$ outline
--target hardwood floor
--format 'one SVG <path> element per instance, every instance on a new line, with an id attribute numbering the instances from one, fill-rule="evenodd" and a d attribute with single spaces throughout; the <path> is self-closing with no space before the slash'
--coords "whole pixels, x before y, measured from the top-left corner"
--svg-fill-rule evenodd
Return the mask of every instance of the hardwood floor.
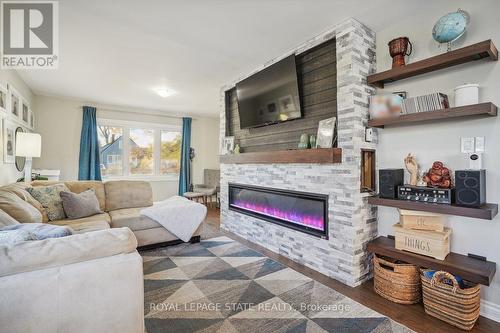
<path id="1" fill-rule="evenodd" d="M 285 257 L 246 240 L 232 233 L 224 231 L 219 229 L 220 223 L 220 215 L 218 209 L 210 208 L 205 221 L 208 225 L 207 236 L 224 234 L 261 253 L 321 283 L 334 289 L 348 297 L 382 314 L 387 316 L 419 333 L 456 332 L 465 332 L 426 314 L 422 304 L 410 305 L 402 305 L 391 302 L 381 297 L 373 291 L 373 281 L 371 280 L 358 287 L 352 288 L 338 281 L 318 272 L 297 263 Z M 500 332 L 500 323 L 494 321 L 484 317 L 480 317 L 473 329 L 469 332 L 476 333 L 485 333 Z"/>

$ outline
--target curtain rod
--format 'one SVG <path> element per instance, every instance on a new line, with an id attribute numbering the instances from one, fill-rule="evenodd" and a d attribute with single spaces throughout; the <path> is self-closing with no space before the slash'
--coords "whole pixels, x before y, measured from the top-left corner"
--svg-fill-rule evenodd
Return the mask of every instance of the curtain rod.
<path id="1" fill-rule="evenodd" d="M 118 107 L 100 106 L 98 104 L 90 103 L 83 103 L 82 106 L 91 106 L 96 108 L 97 110 L 117 112 L 123 112 L 140 115 L 154 116 L 158 116 L 168 118 L 181 119 L 184 117 L 188 117 L 198 121 L 199 117 L 188 115 L 176 115 L 168 113 L 158 110 L 147 110 L 146 108 L 144 112 L 135 109 L 131 109 L 127 107 L 121 108 Z"/>

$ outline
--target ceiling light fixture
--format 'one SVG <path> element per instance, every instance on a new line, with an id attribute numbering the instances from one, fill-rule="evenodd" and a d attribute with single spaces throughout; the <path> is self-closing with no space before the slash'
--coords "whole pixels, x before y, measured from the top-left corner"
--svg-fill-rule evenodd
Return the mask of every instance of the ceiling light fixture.
<path id="1" fill-rule="evenodd" d="M 160 89 L 156 89 L 156 93 L 160 96 L 164 98 L 171 96 L 177 93 L 177 92 L 171 89 L 165 88 L 158 88 Z"/>

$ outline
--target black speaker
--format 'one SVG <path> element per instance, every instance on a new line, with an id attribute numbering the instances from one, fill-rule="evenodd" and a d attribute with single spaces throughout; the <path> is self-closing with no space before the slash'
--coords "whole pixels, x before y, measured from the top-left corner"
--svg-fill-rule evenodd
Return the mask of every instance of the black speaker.
<path id="1" fill-rule="evenodd" d="M 396 199 L 399 197 L 397 196 L 398 186 L 405 184 L 404 183 L 404 169 L 379 169 L 379 197 L 384 198 Z"/>
<path id="2" fill-rule="evenodd" d="M 457 205 L 473 207 L 478 207 L 486 203 L 486 170 L 483 169 L 479 170 L 455 170 L 455 198 Z"/>

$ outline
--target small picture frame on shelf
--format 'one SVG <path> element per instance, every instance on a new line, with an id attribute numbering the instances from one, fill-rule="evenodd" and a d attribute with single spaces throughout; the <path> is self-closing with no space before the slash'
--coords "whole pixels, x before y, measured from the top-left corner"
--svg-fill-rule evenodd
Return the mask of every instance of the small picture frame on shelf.
<path id="1" fill-rule="evenodd" d="M 226 137 L 222 139 L 221 154 L 224 155 L 233 153 L 234 149 L 234 136 L 229 136 L 231 137 Z"/>
<path id="2" fill-rule="evenodd" d="M 321 120 L 319 123 L 316 141 L 316 148 L 333 148 L 336 117 L 332 117 L 327 119 Z"/>
<path id="3" fill-rule="evenodd" d="M 403 102 L 404 98 L 400 95 L 393 93 L 395 94 L 386 94 L 374 95 L 369 97 L 369 109 L 370 119 L 378 119 L 396 117 L 401 116 L 403 107 Z"/>

